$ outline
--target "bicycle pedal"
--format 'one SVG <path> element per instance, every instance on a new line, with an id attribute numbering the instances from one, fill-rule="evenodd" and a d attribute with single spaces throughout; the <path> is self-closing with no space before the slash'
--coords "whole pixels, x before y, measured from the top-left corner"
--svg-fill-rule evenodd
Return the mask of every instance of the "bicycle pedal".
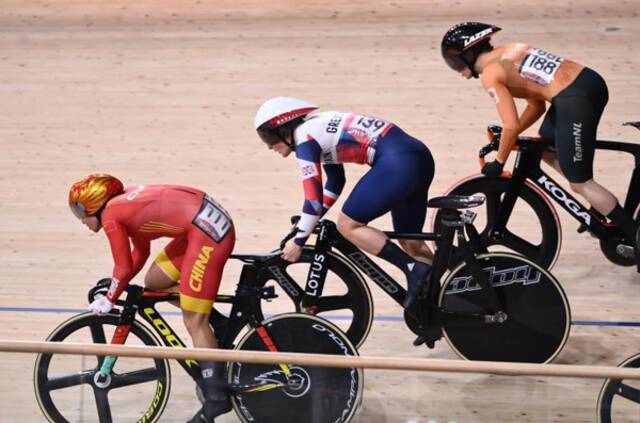
<path id="1" fill-rule="evenodd" d="M 429 349 L 433 349 L 435 347 L 435 343 L 437 340 L 425 335 L 420 335 L 416 337 L 416 338 L 412 343 L 414 347 L 418 347 L 423 344 L 425 344 Z"/>
<path id="2" fill-rule="evenodd" d="M 422 335 L 418 335 L 412 343 L 413 347 L 417 347 L 427 342 L 427 337 Z"/>
<path id="3" fill-rule="evenodd" d="M 592 238 L 598 238 L 586 225 L 582 224 L 578 227 L 577 232 L 578 233 L 583 233 L 587 232 Z"/>

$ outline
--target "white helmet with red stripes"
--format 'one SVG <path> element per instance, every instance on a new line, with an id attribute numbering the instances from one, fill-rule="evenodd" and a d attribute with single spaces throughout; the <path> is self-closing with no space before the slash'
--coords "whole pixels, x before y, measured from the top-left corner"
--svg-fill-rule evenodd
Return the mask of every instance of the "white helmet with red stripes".
<path id="1" fill-rule="evenodd" d="M 286 142 L 280 129 L 288 123 L 290 123 L 305 116 L 319 107 L 307 101 L 291 97 L 276 97 L 268 100 L 261 105 L 256 114 L 254 124 L 259 136 L 266 144 L 271 145 L 281 141 Z"/>

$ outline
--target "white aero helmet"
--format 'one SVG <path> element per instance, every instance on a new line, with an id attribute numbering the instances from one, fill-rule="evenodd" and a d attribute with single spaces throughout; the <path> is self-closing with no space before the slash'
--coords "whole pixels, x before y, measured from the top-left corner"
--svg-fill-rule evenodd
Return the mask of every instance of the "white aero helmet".
<path id="1" fill-rule="evenodd" d="M 276 97 L 268 100 L 261 105 L 256 114 L 254 124 L 257 131 L 262 141 L 269 145 L 273 145 L 281 141 L 288 145 L 281 130 L 285 130 L 291 131 L 291 128 L 286 128 L 286 124 L 305 116 L 312 111 L 318 109 L 317 105 L 303 100 L 291 97 Z"/>

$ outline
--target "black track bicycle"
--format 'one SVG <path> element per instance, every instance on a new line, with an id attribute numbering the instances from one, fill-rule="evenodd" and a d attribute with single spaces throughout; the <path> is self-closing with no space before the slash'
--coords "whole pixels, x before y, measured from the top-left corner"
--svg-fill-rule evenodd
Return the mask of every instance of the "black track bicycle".
<path id="1" fill-rule="evenodd" d="M 473 225 L 475 213 L 467 209 L 481 205 L 485 199 L 478 197 L 448 196 L 430 199 L 428 206 L 440 209 L 443 224 L 436 233 L 386 233 L 391 239 L 417 239 L 434 241 L 437 247 L 428 286 L 413 306 L 404 312 L 404 319 L 409 329 L 417 335 L 416 345 L 423 343 L 431 347 L 444 336 L 456 353 L 465 359 L 548 363 L 560 352 L 568 337 L 571 321 L 568 300 L 558 281 L 546 270 L 527 258 L 510 253 L 487 252 L 482 243 L 472 242 L 479 237 Z M 307 272 L 293 276 L 288 269 L 299 264 L 277 261 L 267 264 L 261 280 L 267 283 L 273 281 L 296 295 L 290 296 L 296 307 L 309 313 L 342 312 L 347 335 L 354 344 L 360 345 L 368 335 L 373 317 L 373 305 L 364 275 L 401 306 L 407 291 L 363 252 L 341 236 L 333 222 L 325 219 L 319 221 L 314 230 L 316 244 L 305 246 L 301 261 Z M 339 296 L 329 293 L 337 286 L 343 287 Z M 452 255 L 454 239 L 456 243 L 457 259 Z"/>
<path id="2" fill-rule="evenodd" d="M 606 379 L 600 391 L 597 404 L 597 412 L 598 422 L 603 423 L 613 423 L 627 421 L 638 421 L 640 418 L 640 381 L 634 380 Z M 621 362 L 618 367 L 640 368 L 640 354 L 637 354 Z"/>
<path id="3" fill-rule="evenodd" d="M 46 418 L 52 422 L 153 422 L 158 421 L 168 402 L 172 379 L 168 360 L 105 356 L 79 357 L 51 354 L 38 354 L 35 365 L 34 382 L 37 401 Z M 357 414 L 363 393 L 363 374 L 360 368 L 335 369 L 283 364 L 269 365 L 229 362 L 227 366 L 228 380 L 232 390 L 232 405 L 241 422 L 348 422 Z M 222 348 L 230 349 L 331 354 L 355 356 L 358 352 L 345 335 L 334 325 L 316 316 L 298 313 L 287 313 L 264 319 L 259 303 L 275 298 L 273 287 L 260 287 L 257 277 L 267 263 L 278 259 L 276 254 L 263 255 L 233 255 L 244 262 L 235 296 L 218 296 L 215 303 L 232 303 L 229 317 L 213 308 L 210 323 Z M 181 349 L 186 346 L 156 308 L 156 304 L 179 300 L 179 295 L 149 291 L 130 284 L 125 300 L 119 300 L 111 313 L 101 316 L 85 313 L 74 316 L 55 328 L 47 340 L 54 342 L 84 342 L 158 346 L 163 345 Z M 195 382 L 201 399 L 201 379 L 198 362 L 194 360 L 178 360 L 179 364 Z M 104 279 L 89 291 L 89 301 L 106 293 L 111 279 Z"/>
<path id="4" fill-rule="evenodd" d="M 633 250 L 634 240 L 626 240 L 620 227 L 614 225 L 592 208 L 586 207 L 540 168 L 543 151 L 553 147 L 553 140 L 530 137 L 519 137 L 516 144 L 517 154 L 513 171 L 504 173 L 500 178 L 488 178 L 482 175 L 474 175 L 461 180 L 446 192 L 453 195 L 480 195 L 486 199 L 479 232 L 482 242 L 493 250 L 507 249 L 523 255 L 548 269 L 554 265 L 560 252 L 562 236 L 560 221 L 552 203 L 557 204 L 579 222 L 578 232 L 588 231 L 600 240 L 600 247 L 606 258 L 617 265 L 630 266 L 636 264 Z M 638 219 L 640 196 L 640 145 L 614 141 L 597 140 L 595 149 L 618 151 L 630 154 L 635 160 L 623 207 L 631 215 Z M 498 149 L 502 127 L 489 125 L 487 134 L 490 142 L 479 151 L 481 167 L 486 155 Z M 436 232 L 441 225 L 441 214 L 437 213 L 433 220 L 433 227 Z M 640 129 L 640 121 L 623 123 Z"/>

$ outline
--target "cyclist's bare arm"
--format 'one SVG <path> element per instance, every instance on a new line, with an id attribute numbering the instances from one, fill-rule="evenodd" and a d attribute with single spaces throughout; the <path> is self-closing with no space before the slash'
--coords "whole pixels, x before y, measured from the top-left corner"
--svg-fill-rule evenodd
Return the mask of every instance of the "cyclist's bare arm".
<path id="1" fill-rule="evenodd" d="M 515 144 L 520 131 L 520 123 L 514 99 L 506 85 L 506 75 L 504 69 L 497 63 L 492 63 L 485 68 L 481 76 L 481 81 L 483 86 L 496 103 L 496 108 L 501 119 L 503 128 L 499 148 L 496 159 L 504 164 L 507 161 L 509 154 Z"/>
<path id="2" fill-rule="evenodd" d="M 532 125 L 543 115 L 546 110 L 546 103 L 544 100 L 529 98 L 527 101 L 527 105 L 525 109 L 521 115 L 519 120 L 520 124 L 519 132 L 522 133 Z"/>

